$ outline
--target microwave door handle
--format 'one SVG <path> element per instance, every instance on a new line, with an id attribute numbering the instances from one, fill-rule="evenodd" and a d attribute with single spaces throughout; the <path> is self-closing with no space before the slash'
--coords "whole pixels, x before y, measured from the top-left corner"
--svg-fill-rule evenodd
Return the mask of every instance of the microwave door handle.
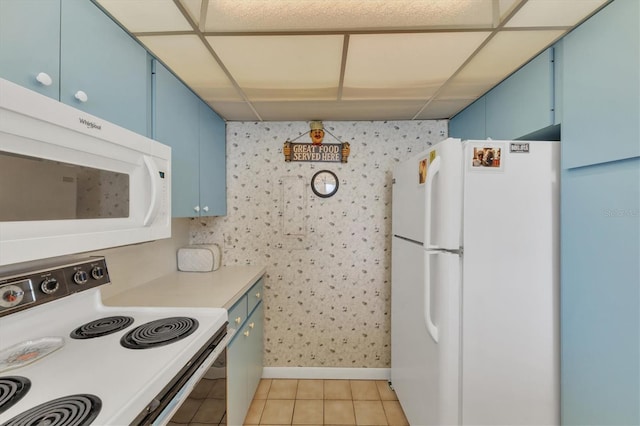
<path id="1" fill-rule="evenodd" d="M 150 226 L 156 218 L 160 206 L 161 198 L 159 191 L 162 189 L 157 180 L 159 177 L 159 171 L 155 163 L 151 157 L 144 155 L 143 157 L 146 168 L 150 178 L 151 190 L 151 199 L 149 207 L 144 219 L 143 224 L 145 226 Z"/>
<path id="2" fill-rule="evenodd" d="M 429 164 L 424 186 L 425 193 L 424 204 L 424 233 L 423 244 L 425 249 L 437 248 L 431 244 L 432 238 L 432 219 L 433 197 L 433 191 L 435 176 L 439 173 L 441 164 L 441 159 L 439 155 Z"/>

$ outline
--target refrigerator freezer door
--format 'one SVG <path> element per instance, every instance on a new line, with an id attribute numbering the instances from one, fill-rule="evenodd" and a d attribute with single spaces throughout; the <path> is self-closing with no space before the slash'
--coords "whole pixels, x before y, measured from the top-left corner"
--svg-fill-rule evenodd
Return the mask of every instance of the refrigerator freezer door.
<path id="1" fill-rule="evenodd" d="M 410 425 L 458 425 L 459 415 L 460 265 L 460 258 L 456 254 L 435 251 L 425 252 L 420 245 L 395 237 L 392 244 L 393 263 L 392 268 L 392 358 L 391 381 Z M 430 335 L 425 324 L 425 288 L 430 288 L 430 315 L 439 332 L 437 342 Z M 423 263 L 425 255 L 429 257 L 430 285 L 425 284 Z"/>
<path id="2" fill-rule="evenodd" d="M 392 206 L 393 234 L 425 244 L 426 248 L 456 250 L 460 248 L 462 188 L 462 142 L 458 139 L 447 139 L 400 163 L 394 168 L 393 201 Z M 431 206 L 429 213 L 424 209 L 427 205 Z M 427 217 L 431 218 L 429 224 L 424 223 Z"/>
<path id="3" fill-rule="evenodd" d="M 465 144 L 464 228 L 463 305 L 463 361 L 462 422 L 466 425 L 553 425 L 559 423 L 559 145 L 555 142 L 531 142 L 526 150 L 520 140 L 512 153 L 511 142 L 485 141 Z M 494 161 L 491 166 L 473 166 L 474 153 L 485 148 L 494 149 Z"/>

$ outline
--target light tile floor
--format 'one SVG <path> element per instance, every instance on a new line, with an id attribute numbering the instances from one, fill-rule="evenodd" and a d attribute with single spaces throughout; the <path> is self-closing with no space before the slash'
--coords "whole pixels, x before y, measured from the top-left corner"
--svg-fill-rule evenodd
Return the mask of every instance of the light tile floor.
<path id="1" fill-rule="evenodd" d="M 279 379 L 262 379 L 259 385 L 245 420 L 245 425 L 310 425 L 357 425 L 380 426 L 409 426 L 395 393 L 384 380 L 305 380 Z"/>

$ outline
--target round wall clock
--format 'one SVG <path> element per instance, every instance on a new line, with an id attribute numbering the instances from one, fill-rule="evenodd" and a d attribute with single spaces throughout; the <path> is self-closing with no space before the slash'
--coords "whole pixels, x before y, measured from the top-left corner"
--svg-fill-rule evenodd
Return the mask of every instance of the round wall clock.
<path id="1" fill-rule="evenodd" d="M 311 187 L 313 191 L 318 197 L 327 198 L 333 196 L 337 192 L 339 185 L 338 179 L 336 175 L 332 172 L 328 170 L 321 170 L 314 174 L 311 180 Z"/>

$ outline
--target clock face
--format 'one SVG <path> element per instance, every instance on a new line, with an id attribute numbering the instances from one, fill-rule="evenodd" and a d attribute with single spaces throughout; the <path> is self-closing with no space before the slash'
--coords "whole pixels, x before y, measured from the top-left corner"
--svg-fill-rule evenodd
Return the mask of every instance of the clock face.
<path id="1" fill-rule="evenodd" d="M 324 198 L 330 197 L 336 193 L 338 189 L 339 185 L 337 177 L 333 172 L 327 170 L 323 170 L 316 173 L 312 178 L 311 183 L 311 187 L 314 193 L 318 196 Z"/>

